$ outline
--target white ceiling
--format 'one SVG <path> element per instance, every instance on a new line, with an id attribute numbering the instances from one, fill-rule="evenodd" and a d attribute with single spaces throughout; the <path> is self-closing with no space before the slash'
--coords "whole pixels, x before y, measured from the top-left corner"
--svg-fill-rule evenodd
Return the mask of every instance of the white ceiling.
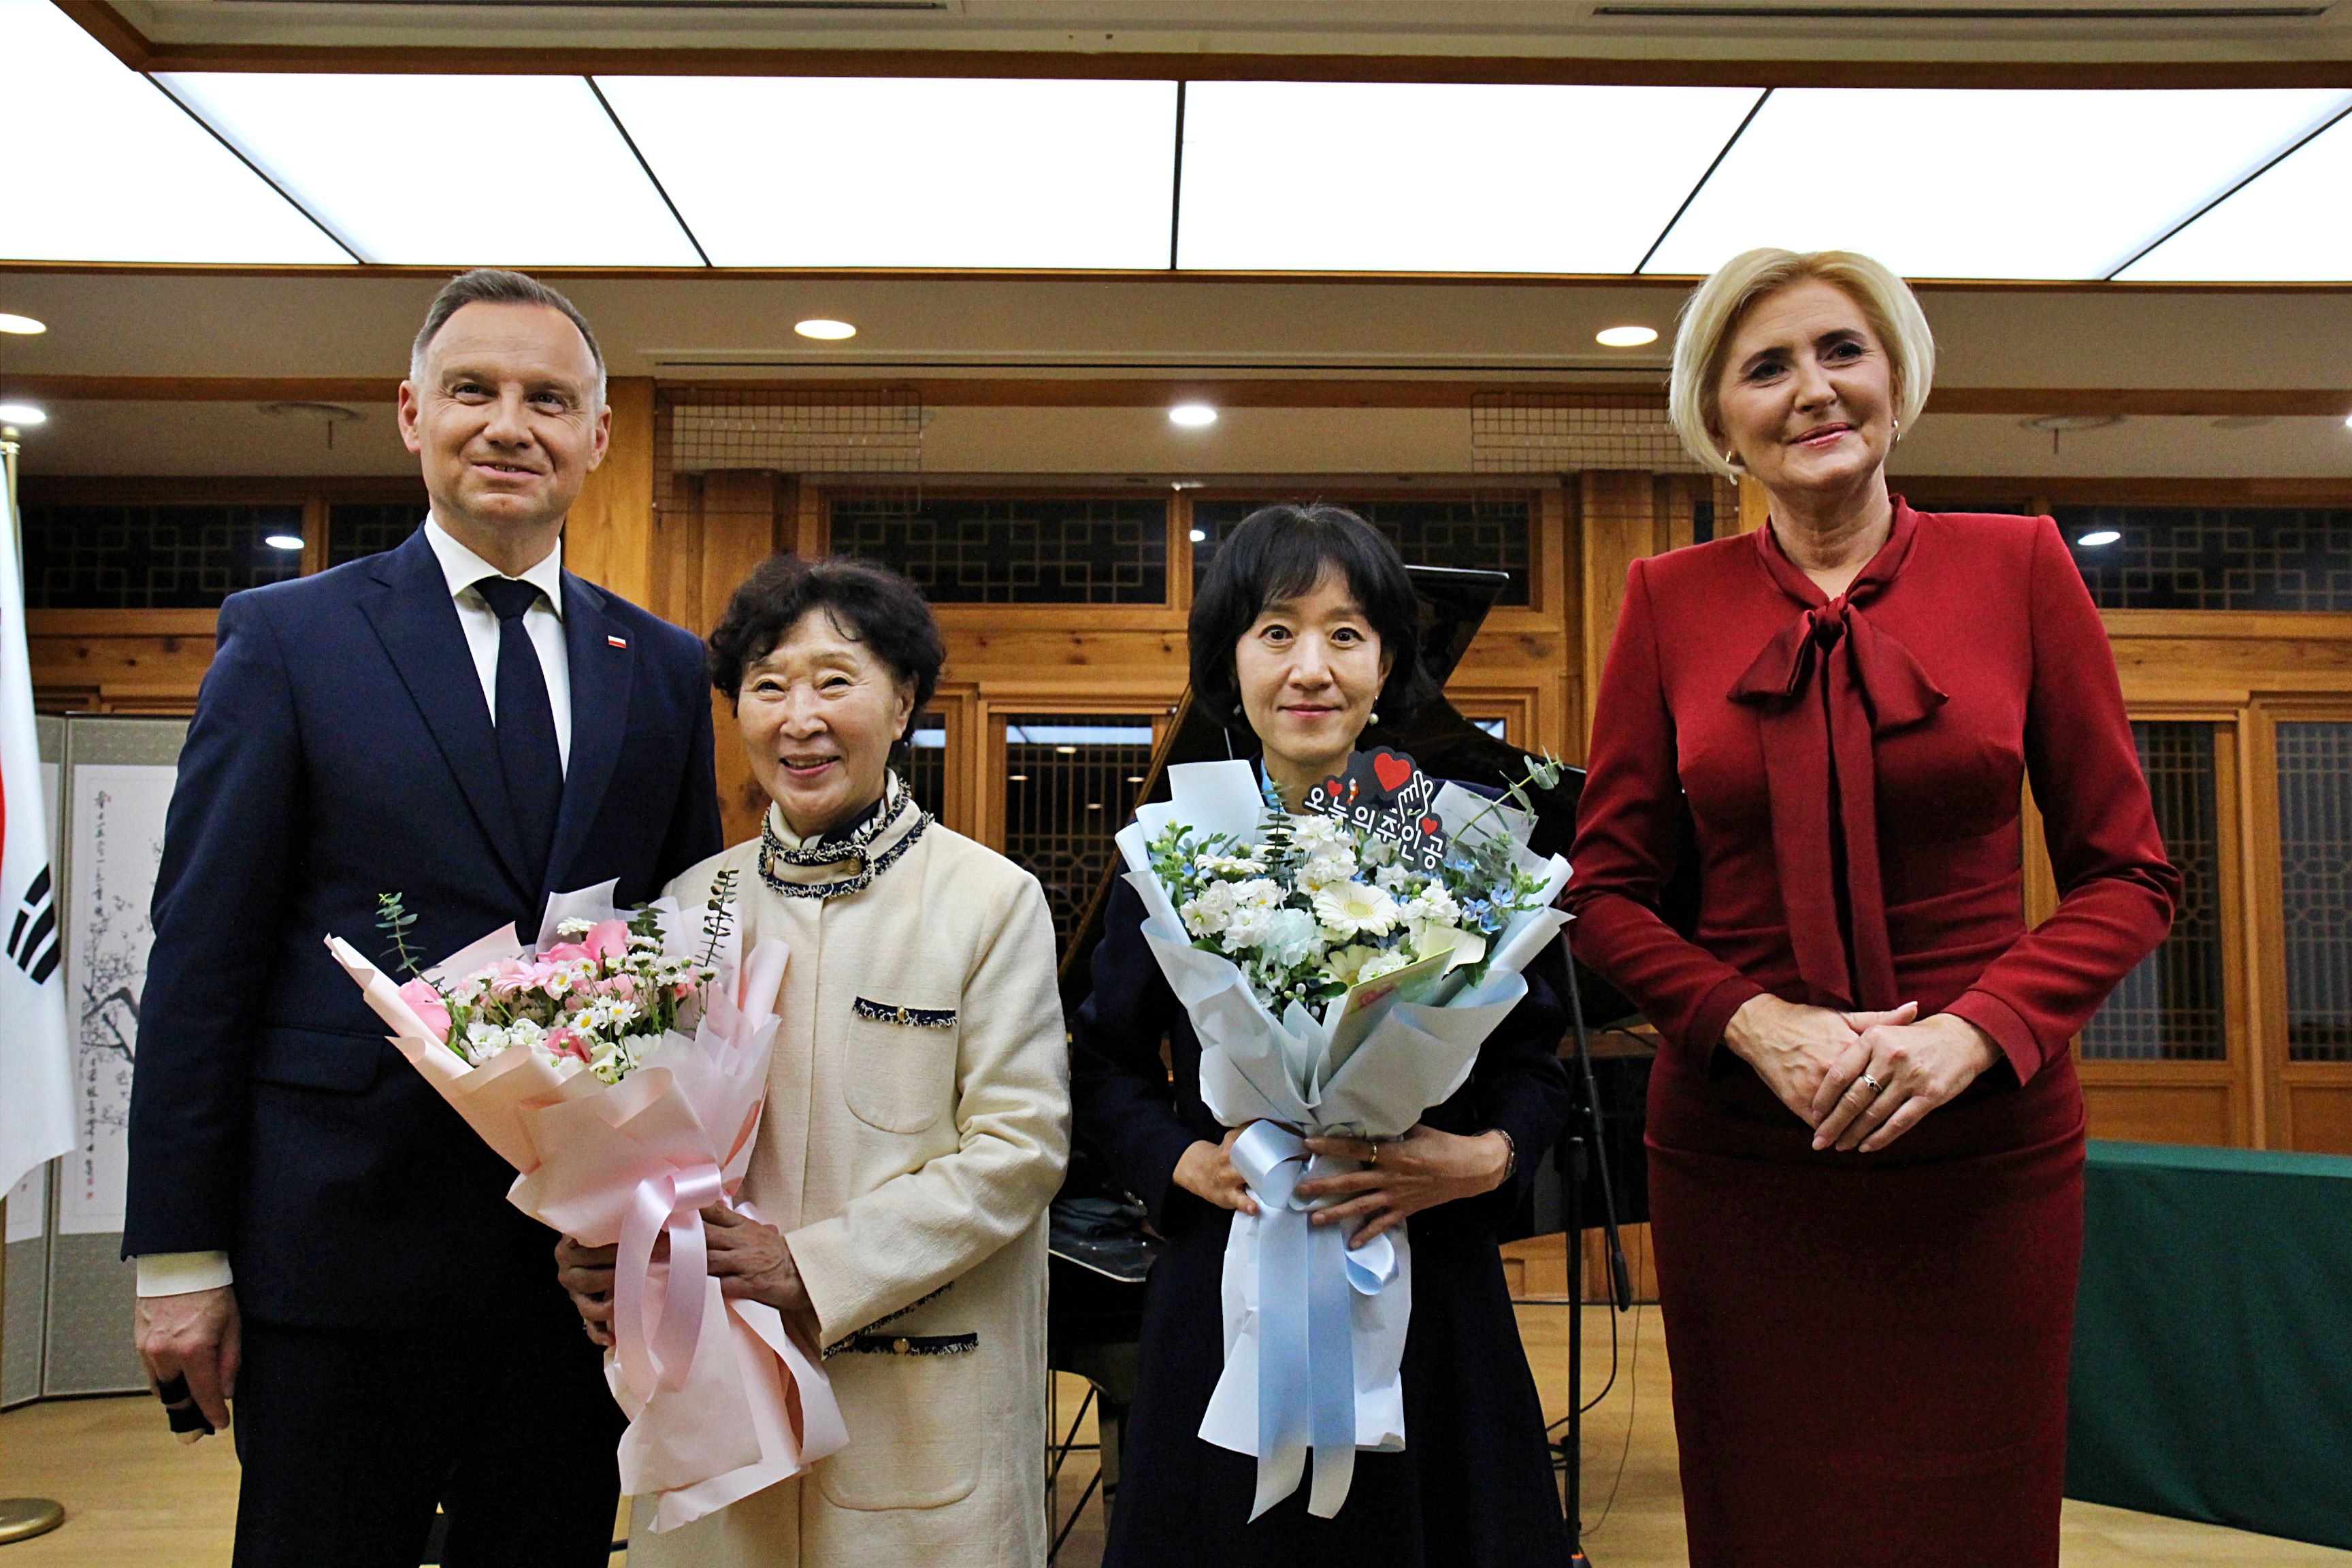
<path id="1" fill-rule="evenodd" d="M 1196 269 L 1605 274 L 1701 272 L 1756 242 L 1865 248 L 1913 277 L 2098 279 L 2131 261 L 2134 279 L 2352 282 L 2345 191 L 2352 165 L 2352 91 L 2301 89 L 2115 91 L 1821 89 L 1716 88 L 1200 81 L 1127 80 L 729 77 L 400 76 L 133 71 L 43 0 L 0 0 L 0 97 L 25 123 L 73 127 L 15 161 L 0 221 L 0 260 L 667 267 Z"/>

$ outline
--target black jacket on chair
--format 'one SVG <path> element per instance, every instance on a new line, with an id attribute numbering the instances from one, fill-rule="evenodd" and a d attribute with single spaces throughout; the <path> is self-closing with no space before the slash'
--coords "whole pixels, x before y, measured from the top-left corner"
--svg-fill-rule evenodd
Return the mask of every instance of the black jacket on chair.
<path id="1" fill-rule="evenodd" d="M 336 933 L 389 966 L 377 896 L 397 891 L 416 919 L 407 942 L 430 963 L 510 921 L 534 937 L 547 894 L 615 879 L 623 906 L 657 897 L 667 879 L 720 847 L 709 689 L 699 640 L 566 572 L 562 607 L 571 682 L 572 751 L 545 886 L 528 883 L 482 686 L 440 563 L 421 530 L 390 552 L 230 597 L 178 770 L 153 906 L 154 938 L 142 1010 L 131 1109 L 125 1255 L 226 1249 L 247 1317 L 290 1325 L 403 1327 L 493 1321 L 543 1305 L 553 1287 L 550 1233 L 504 1202 L 514 1174 L 408 1066 L 321 942 Z"/>

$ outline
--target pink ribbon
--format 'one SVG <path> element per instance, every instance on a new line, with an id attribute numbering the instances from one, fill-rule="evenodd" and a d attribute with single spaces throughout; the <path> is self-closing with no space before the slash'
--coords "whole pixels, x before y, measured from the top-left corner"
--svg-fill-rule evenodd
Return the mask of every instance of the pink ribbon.
<path id="1" fill-rule="evenodd" d="M 685 1386 L 702 1329 L 708 1269 L 706 1241 L 700 1210 L 724 1198 L 724 1176 L 716 1165 L 707 1164 L 646 1177 L 636 1184 L 622 1225 L 614 1280 L 615 1333 L 621 1372 L 628 1385 L 642 1397 L 650 1397 L 656 1387 L 675 1391 Z M 669 1239 L 665 1288 L 657 1299 L 649 1290 L 656 1239 L 666 1231 Z"/>

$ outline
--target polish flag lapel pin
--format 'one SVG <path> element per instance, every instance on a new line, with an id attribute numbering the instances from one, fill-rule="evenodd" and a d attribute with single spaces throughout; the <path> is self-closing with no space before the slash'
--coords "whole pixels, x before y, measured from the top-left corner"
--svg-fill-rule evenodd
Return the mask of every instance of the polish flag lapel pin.
<path id="1" fill-rule="evenodd" d="M 627 641 L 622 637 L 608 635 L 607 639 L 608 646 L 614 648 L 625 650 L 628 647 Z"/>

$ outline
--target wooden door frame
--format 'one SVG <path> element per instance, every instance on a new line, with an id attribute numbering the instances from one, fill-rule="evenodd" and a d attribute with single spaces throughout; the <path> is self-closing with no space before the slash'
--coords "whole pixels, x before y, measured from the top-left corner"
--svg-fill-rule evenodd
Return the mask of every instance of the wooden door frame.
<path id="1" fill-rule="evenodd" d="M 2282 722 L 2352 722 L 2352 697 L 2257 692 L 2247 709 L 2246 740 L 2241 750 L 2249 762 L 2250 805 L 2246 847 L 2254 891 L 2245 928 L 2251 961 L 2258 965 L 2262 1081 L 2267 1147 L 2305 1148 L 2308 1141 L 2295 1121 L 2297 1091 L 2352 1093 L 2352 1062 L 2294 1062 L 2288 1058 L 2284 904 L 2277 760 L 2277 726 Z"/>

